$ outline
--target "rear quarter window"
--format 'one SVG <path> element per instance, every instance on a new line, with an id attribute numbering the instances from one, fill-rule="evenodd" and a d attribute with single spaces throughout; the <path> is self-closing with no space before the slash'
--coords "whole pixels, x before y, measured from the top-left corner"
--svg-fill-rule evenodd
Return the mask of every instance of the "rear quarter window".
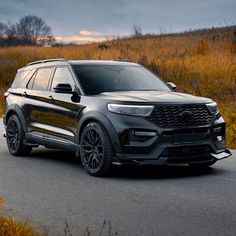
<path id="1" fill-rule="evenodd" d="M 18 71 L 12 84 L 11 88 L 15 88 L 13 89 L 20 88 L 25 88 L 26 86 L 26 85 L 34 72 L 34 70 L 27 70 L 23 71 Z"/>

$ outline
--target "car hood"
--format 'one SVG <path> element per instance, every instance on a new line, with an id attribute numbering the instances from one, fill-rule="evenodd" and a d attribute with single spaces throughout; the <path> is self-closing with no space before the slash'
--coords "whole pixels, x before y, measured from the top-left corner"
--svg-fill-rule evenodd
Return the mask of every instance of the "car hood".
<path id="1" fill-rule="evenodd" d="M 183 93 L 172 92 L 166 91 L 123 91 L 121 92 L 107 92 L 99 94 L 98 96 L 103 98 L 108 99 L 127 102 L 138 102 L 149 103 L 153 102 L 162 103 L 208 103 L 212 102 L 212 100 L 207 98 L 195 96 Z"/>

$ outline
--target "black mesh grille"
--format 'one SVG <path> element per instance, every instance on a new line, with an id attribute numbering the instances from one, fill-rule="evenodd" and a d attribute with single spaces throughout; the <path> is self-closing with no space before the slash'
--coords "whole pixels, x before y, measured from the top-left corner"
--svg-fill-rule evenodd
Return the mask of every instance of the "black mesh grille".
<path id="1" fill-rule="evenodd" d="M 199 104 L 190 104 L 188 105 L 156 105 L 153 111 L 147 119 L 155 124 L 160 127 L 182 127 L 203 126 L 208 125 L 211 123 L 213 116 L 205 105 Z"/>

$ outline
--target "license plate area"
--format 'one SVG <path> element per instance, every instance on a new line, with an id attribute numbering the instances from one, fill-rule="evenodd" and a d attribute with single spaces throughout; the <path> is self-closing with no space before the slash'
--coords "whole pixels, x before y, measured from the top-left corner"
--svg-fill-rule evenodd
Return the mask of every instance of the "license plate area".
<path id="1" fill-rule="evenodd" d="M 198 134 L 194 133 L 196 134 L 183 134 L 173 135 L 171 138 L 172 143 L 176 144 L 181 143 L 188 143 L 203 142 L 205 139 L 206 141 L 207 135 L 205 134 Z"/>

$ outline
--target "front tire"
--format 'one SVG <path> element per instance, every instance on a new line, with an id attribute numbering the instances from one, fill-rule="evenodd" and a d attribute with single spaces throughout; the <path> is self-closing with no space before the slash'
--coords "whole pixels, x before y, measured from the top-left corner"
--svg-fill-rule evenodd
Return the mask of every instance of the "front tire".
<path id="1" fill-rule="evenodd" d="M 90 122 L 84 129 L 81 136 L 80 143 L 80 154 L 83 165 L 89 174 L 93 176 L 104 176 L 108 174 L 112 167 L 113 156 L 114 154 L 111 142 L 109 137 L 106 131 L 99 123 L 95 122 Z"/>
<path id="2" fill-rule="evenodd" d="M 31 151 L 32 149 L 33 148 L 24 144 L 24 138 L 25 134 L 19 119 L 16 115 L 12 115 L 7 122 L 6 133 L 6 138 L 8 149 L 11 154 L 15 156 L 19 156 L 28 155 Z"/>

